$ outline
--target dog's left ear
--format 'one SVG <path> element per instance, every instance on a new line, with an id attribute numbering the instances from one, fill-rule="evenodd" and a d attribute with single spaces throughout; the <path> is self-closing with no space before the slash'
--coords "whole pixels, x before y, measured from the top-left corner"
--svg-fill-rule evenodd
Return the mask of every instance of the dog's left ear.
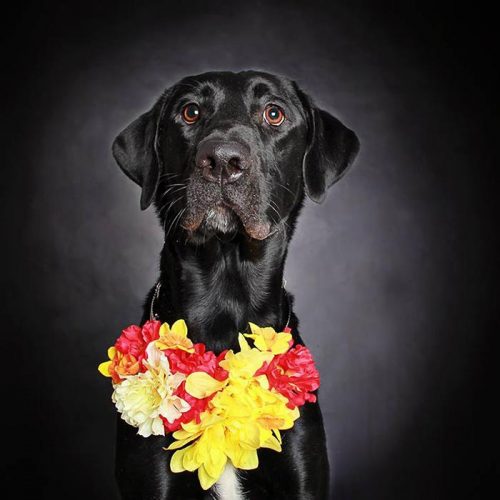
<path id="1" fill-rule="evenodd" d="M 142 210 L 147 209 L 154 200 L 159 180 L 160 169 L 158 151 L 158 137 L 159 123 L 162 117 L 166 96 L 163 96 L 153 107 L 150 111 L 143 114 L 122 131 L 113 142 L 112 149 L 113 156 L 124 173 L 142 188 L 140 204 Z"/>
<path id="2" fill-rule="evenodd" d="M 309 143 L 303 159 L 303 174 L 305 190 L 308 197 L 317 203 L 321 203 L 325 199 L 327 189 L 341 178 L 353 162 L 359 150 L 359 141 L 355 133 L 344 125 L 336 118 L 327 112 L 317 108 L 311 102 L 301 91 L 299 95 L 308 115 L 309 137 Z"/>

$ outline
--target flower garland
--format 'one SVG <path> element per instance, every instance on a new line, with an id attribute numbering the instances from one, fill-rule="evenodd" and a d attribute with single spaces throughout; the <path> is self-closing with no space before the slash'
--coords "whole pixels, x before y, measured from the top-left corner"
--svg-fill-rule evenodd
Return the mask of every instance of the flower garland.
<path id="1" fill-rule="evenodd" d="M 250 323 L 251 334 L 239 334 L 240 351 L 227 350 L 218 355 L 206 349 L 203 343 L 193 344 L 189 338 L 186 323 L 179 319 L 172 326 L 158 321 L 148 321 L 141 327 L 133 325 L 123 330 L 115 345 L 108 350 L 109 361 L 99 364 L 100 373 L 111 378 L 114 390 L 112 399 L 123 420 L 138 429 L 138 434 L 142 436 L 173 434 L 174 440 L 167 449 L 176 450 L 171 457 L 170 465 L 172 472 L 197 471 L 201 487 L 207 491 L 220 477 L 228 460 L 238 469 L 255 469 L 258 465 L 257 449 L 264 447 L 281 452 L 281 430 L 290 429 L 300 415 L 298 407 L 317 400 L 313 393 L 319 386 L 319 376 L 310 351 L 302 345 L 294 345 L 289 327 L 279 333 L 270 327 L 262 328 Z"/>

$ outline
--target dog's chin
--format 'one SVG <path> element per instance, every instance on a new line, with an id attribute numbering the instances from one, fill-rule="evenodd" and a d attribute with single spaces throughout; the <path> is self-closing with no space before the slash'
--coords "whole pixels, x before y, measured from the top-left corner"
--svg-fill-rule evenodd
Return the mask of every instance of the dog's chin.
<path id="1" fill-rule="evenodd" d="M 225 235 L 237 232 L 241 226 L 239 219 L 234 211 L 229 207 L 222 205 L 217 205 L 207 211 L 203 221 L 199 228 L 206 232 L 217 232 Z"/>

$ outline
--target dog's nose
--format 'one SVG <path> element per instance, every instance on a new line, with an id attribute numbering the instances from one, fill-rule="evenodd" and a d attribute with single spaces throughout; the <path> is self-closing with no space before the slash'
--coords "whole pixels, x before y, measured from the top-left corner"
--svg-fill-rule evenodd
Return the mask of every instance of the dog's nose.
<path id="1" fill-rule="evenodd" d="M 210 182 L 215 182 L 223 185 L 233 183 L 237 181 L 242 176 L 244 171 L 248 166 L 250 152 L 248 147 L 238 142 L 230 142 L 215 140 L 202 141 L 199 146 L 196 157 L 196 164 L 202 171 L 203 177 Z"/>

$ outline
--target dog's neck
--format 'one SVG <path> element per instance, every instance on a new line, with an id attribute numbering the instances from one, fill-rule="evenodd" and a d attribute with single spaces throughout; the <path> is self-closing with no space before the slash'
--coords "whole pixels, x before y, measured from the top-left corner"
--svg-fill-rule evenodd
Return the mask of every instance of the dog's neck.
<path id="1" fill-rule="evenodd" d="M 181 318 L 186 320 L 192 341 L 205 343 L 208 349 L 218 352 L 227 348 L 236 348 L 238 333 L 246 331 L 250 322 L 279 329 L 284 327 L 288 318 L 290 305 L 283 287 L 283 272 L 289 237 L 281 230 L 264 241 L 254 240 L 240 234 L 230 241 L 223 241 L 214 237 L 200 245 L 184 244 L 183 238 L 167 240 L 161 254 L 160 292 L 155 300 L 155 310 L 161 321 L 172 322 Z"/>

